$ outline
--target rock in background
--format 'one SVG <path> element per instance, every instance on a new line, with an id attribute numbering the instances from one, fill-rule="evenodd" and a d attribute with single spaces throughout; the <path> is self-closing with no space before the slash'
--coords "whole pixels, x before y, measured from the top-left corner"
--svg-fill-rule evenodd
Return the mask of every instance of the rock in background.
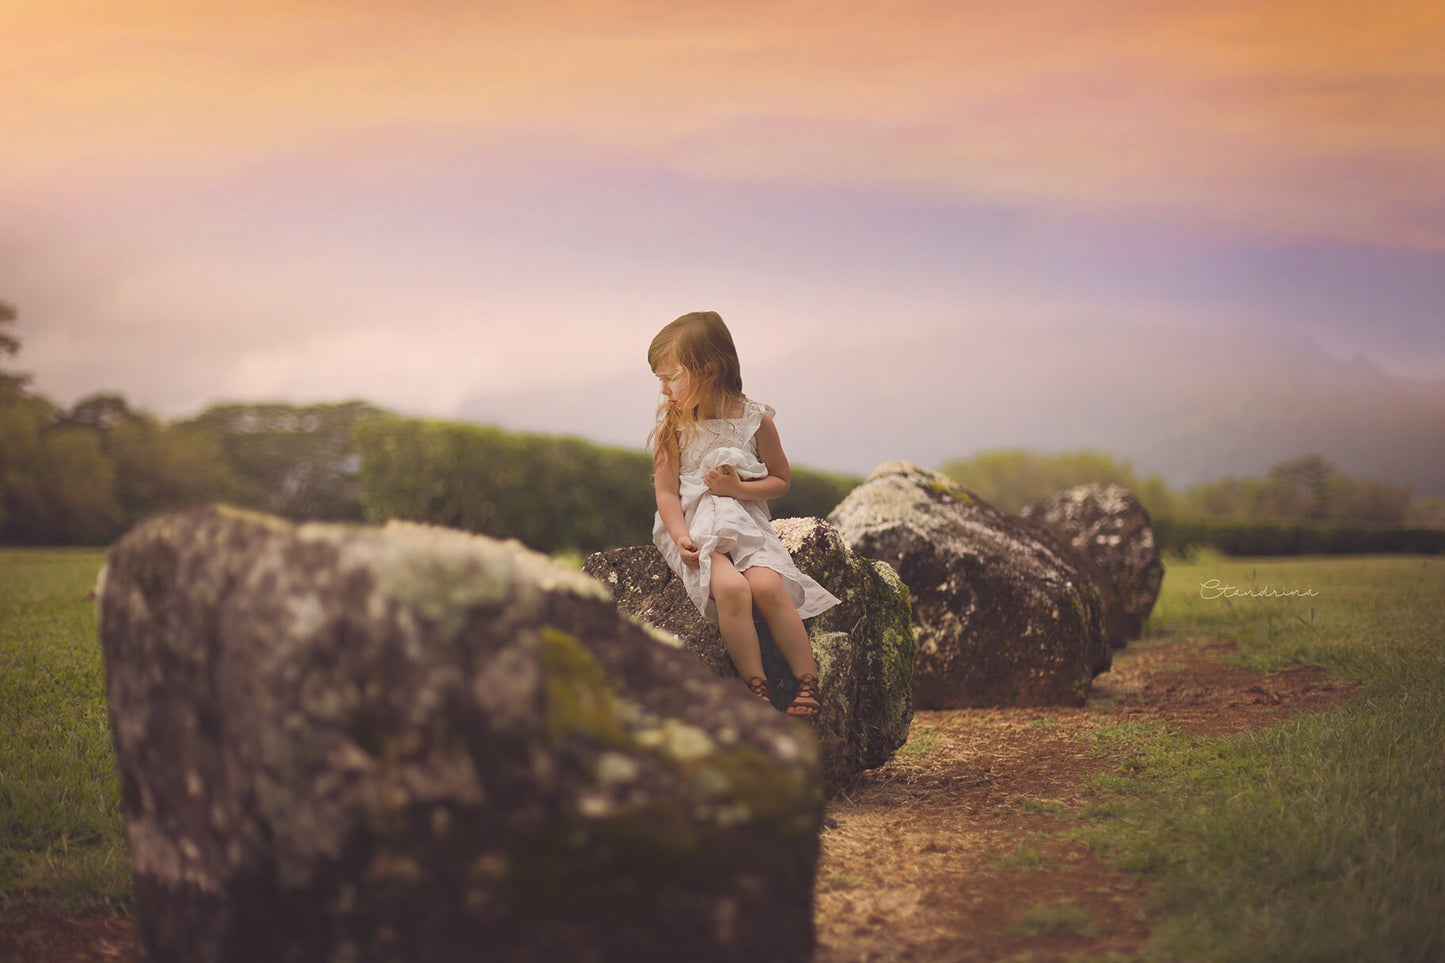
<path id="1" fill-rule="evenodd" d="M 919 650 L 912 681 L 916 707 L 928 708 L 1082 704 L 1094 675 L 1111 664 L 1101 592 L 1069 556 L 1036 537 L 1032 526 L 994 508 L 941 474 L 904 461 L 884 463 L 828 516 L 855 552 L 891 564 L 909 588 Z"/>
<path id="2" fill-rule="evenodd" d="M 515 544 L 413 525 L 378 529 L 306 525 L 216 507 L 159 517 L 133 530 L 110 553 L 99 594 L 107 685 L 142 940 L 156 963 L 222 961 L 805 960 L 813 946 L 812 902 L 822 801 L 814 740 L 738 687 L 718 682 L 672 641 L 624 618 L 598 583 Z"/>
<path id="3" fill-rule="evenodd" d="M 1118 600 L 1122 616 L 1122 639 L 1139 639 L 1145 621 L 1157 599 L 1164 575 L 1164 567 L 1155 543 L 1148 513 L 1135 495 L 1126 488 L 1115 484 L 1090 484 L 1072 487 L 1024 508 L 1020 513 L 1023 517 L 1048 527 L 1069 540 L 1073 547 L 1087 558 L 1107 577 Z"/>
<path id="4" fill-rule="evenodd" d="M 1097 650 L 1091 668 L 1095 675 L 1109 669 L 1112 663 L 1112 651 L 1127 644 L 1127 618 L 1111 577 L 1088 556 L 1078 550 L 1064 533 L 1028 518 L 1013 516 L 1037 540 L 1043 543 L 1078 570 L 1083 580 L 1097 590 L 1102 619 L 1104 645 Z"/>
<path id="5" fill-rule="evenodd" d="M 908 593 L 891 568 L 850 552 L 833 527 L 817 518 L 776 519 L 772 525 L 800 568 L 840 599 L 840 605 L 806 621 L 819 669 L 822 707 L 814 726 L 819 738 L 824 787 L 830 794 L 846 786 L 863 770 L 883 765 L 906 740 L 913 711 L 910 683 L 916 648 L 910 624 Z M 737 678 L 716 626 L 700 614 L 655 547 L 650 545 L 595 553 L 584 562 L 584 571 L 608 585 L 623 612 L 677 636 L 707 669 L 717 676 Z M 773 687 L 775 707 L 784 708 L 790 703 L 797 683 L 771 640 L 765 622 L 757 622 L 767 674 Z"/>

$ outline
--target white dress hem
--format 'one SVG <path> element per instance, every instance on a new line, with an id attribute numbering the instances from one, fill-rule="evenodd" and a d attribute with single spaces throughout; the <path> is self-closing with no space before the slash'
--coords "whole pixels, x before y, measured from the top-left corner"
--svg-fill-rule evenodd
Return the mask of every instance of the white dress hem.
<path id="1" fill-rule="evenodd" d="M 710 494 L 701 478 L 708 470 L 728 464 L 746 481 L 767 477 L 767 467 L 757 456 L 755 435 L 764 415 L 774 415 L 773 408 L 746 399 L 742 416 L 734 419 L 716 419 L 702 422 L 690 444 L 681 452 L 680 491 L 685 523 L 699 550 L 699 567 L 687 567 L 658 513 L 654 518 L 653 539 L 671 570 L 681 579 L 691 600 L 705 618 L 717 622 L 716 607 L 710 593 L 711 561 L 713 552 L 728 555 L 739 572 L 757 566 L 770 568 L 780 575 L 801 618 L 811 618 L 839 604 L 839 600 L 808 575 L 801 572 L 772 528 L 767 503 Z"/>

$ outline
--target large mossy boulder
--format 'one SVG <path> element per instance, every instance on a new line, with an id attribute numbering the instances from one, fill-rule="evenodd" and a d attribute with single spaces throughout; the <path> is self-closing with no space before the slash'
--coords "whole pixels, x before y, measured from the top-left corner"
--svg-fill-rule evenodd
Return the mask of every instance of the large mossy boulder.
<path id="1" fill-rule="evenodd" d="M 890 564 L 909 588 L 919 652 L 913 675 L 915 706 L 931 709 L 969 707 L 1083 704 L 1094 676 L 1111 665 L 1101 592 L 1070 556 L 1037 536 L 1032 526 L 994 508 L 943 474 L 897 460 L 883 465 L 839 504 L 829 518 L 854 552 Z"/>
<path id="2" fill-rule="evenodd" d="M 1144 622 L 1154 606 L 1163 581 L 1164 567 L 1155 541 L 1148 513 L 1137 497 L 1125 487 L 1115 484 L 1089 484 L 1072 487 L 1026 507 L 1019 514 L 1058 533 L 1103 574 L 1117 599 L 1122 621 L 1121 632 L 1123 640 L 1140 638 Z"/>
<path id="3" fill-rule="evenodd" d="M 717 681 L 673 640 L 621 616 L 601 584 L 517 545 L 435 528 L 291 525 L 270 517 L 217 508 L 159 516 L 132 531 L 110 551 L 98 596 L 108 693 L 142 941 L 153 961 L 579 961 L 807 959 L 814 942 L 813 891 L 823 799 L 813 739 L 737 686 Z"/>
<path id="4" fill-rule="evenodd" d="M 911 679 L 916 649 L 910 622 L 908 594 L 893 569 L 850 552 L 833 527 L 817 518 L 786 518 L 771 523 L 800 569 L 841 600 L 839 605 L 805 622 L 819 668 L 822 708 L 813 726 L 818 736 L 824 787 L 830 794 L 848 785 L 864 770 L 883 765 L 907 739 L 912 714 Z M 689 651 L 715 676 L 737 678 L 716 626 L 701 615 L 654 546 L 618 549 L 594 554 L 585 561 L 583 570 L 608 586 L 623 611 L 681 639 Z M 782 709 L 791 701 L 797 683 L 771 640 L 765 621 L 757 620 L 765 667 L 773 687 L 775 707 Z"/>

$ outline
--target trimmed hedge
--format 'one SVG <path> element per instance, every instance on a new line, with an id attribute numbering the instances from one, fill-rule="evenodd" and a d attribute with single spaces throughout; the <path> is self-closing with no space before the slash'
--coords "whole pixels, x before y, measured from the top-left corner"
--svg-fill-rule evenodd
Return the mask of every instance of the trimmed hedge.
<path id="1" fill-rule="evenodd" d="M 1438 554 L 1445 550 L 1445 530 L 1388 528 L 1322 523 L 1294 523 L 1198 518 L 1156 517 L 1151 523 L 1159 549 L 1184 553 L 1194 548 L 1209 547 L 1230 555 L 1249 556 L 1271 556 L 1325 554 L 1380 554 L 1393 553 Z"/>
<path id="2" fill-rule="evenodd" d="M 369 419 L 356 425 L 353 435 L 360 458 L 361 497 L 367 521 L 378 523 L 398 519 L 452 527 L 500 538 L 514 538 L 543 552 L 575 551 L 584 553 L 623 546 L 650 544 L 654 504 L 650 457 L 646 452 L 599 446 L 577 438 L 506 432 L 493 426 L 392 417 Z M 859 480 L 794 468 L 792 491 L 771 503 L 774 515 L 826 515 Z"/>

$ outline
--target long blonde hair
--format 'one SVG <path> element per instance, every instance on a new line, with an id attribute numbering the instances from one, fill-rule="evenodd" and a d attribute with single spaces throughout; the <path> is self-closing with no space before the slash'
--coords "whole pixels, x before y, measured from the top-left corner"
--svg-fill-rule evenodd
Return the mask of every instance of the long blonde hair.
<path id="1" fill-rule="evenodd" d="M 655 371 L 667 361 L 673 360 L 688 373 L 693 386 L 693 401 L 711 400 L 716 408 L 726 412 L 743 396 L 740 364 L 731 334 L 716 311 L 687 313 L 666 325 L 653 339 L 648 350 L 648 364 Z M 648 444 L 656 453 L 667 440 L 676 438 L 684 448 L 697 430 L 699 403 L 685 407 L 671 405 L 664 398 L 659 406 L 656 421 L 648 437 Z"/>

